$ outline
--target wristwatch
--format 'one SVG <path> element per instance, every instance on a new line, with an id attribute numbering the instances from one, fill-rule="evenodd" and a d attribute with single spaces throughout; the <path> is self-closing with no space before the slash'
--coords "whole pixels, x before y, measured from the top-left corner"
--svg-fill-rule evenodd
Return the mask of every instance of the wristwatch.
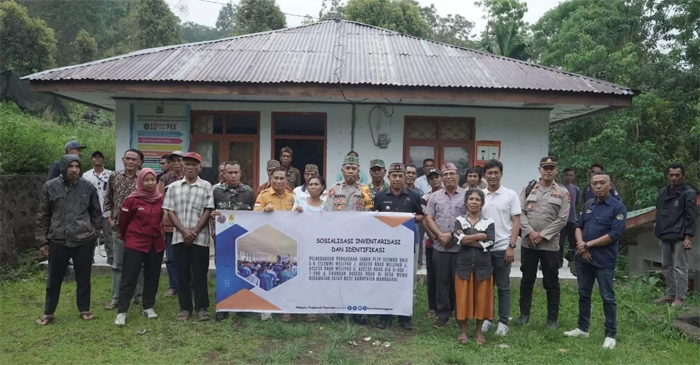
<path id="1" fill-rule="evenodd" d="M 510 244 L 509 242 L 509 247 L 514 249 L 516 248 L 516 244 L 515 242 L 511 242 Z"/>
<path id="2" fill-rule="evenodd" d="M 584 248 L 586 251 L 589 247 L 587 242 L 584 242 Z"/>

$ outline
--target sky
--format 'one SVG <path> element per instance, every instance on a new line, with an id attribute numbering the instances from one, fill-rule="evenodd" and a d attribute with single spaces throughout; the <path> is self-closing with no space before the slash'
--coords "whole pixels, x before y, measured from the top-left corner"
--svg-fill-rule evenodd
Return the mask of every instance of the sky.
<path id="1" fill-rule="evenodd" d="M 192 21 L 203 25 L 214 26 L 221 6 L 229 0 L 165 0 L 173 10 L 183 21 Z M 449 14 L 460 14 L 475 23 L 474 33 L 478 34 L 483 31 L 486 23 L 484 19 L 482 10 L 474 5 L 474 0 L 417 0 L 423 6 L 429 6 L 431 3 L 435 5 L 440 15 L 445 16 Z M 293 14 L 301 16 L 286 15 L 287 26 L 296 26 L 301 24 L 304 15 L 318 16 L 323 0 L 276 0 L 283 13 Z M 535 23 L 545 12 L 557 6 L 563 0 L 525 0 L 528 6 L 528 11 L 525 16 L 525 21 L 531 24 Z M 185 5 L 186 12 L 177 11 Z M 233 0 L 235 4 L 240 0 Z"/>

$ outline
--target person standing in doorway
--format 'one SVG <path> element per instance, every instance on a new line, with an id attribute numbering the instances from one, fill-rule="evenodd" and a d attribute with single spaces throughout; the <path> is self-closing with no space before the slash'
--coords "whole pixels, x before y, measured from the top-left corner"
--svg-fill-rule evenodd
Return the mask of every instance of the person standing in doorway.
<path id="1" fill-rule="evenodd" d="M 65 146 L 65 150 L 66 154 L 73 154 L 81 157 L 83 148 L 84 149 L 88 147 L 82 145 L 77 141 L 74 140 L 69 142 Z M 61 165 L 60 160 L 55 161 L 50 165 L 47 180 L 48 181 L 55 178 L 59 176 L 61 172 Z"/>
<path id="2" fill-rule="evenodd" d="M 423 220 L 423 211 L 420 202 L 420 195 L 414 190 L 406 188 L 405 181 L 405 175 L 406 169 L 403 163 L 391 163 L 389 172 L 390 187 L 376 193 L 373 206 L 375 211 L 388 212 L 414 213 L 416 226 Z M 398 316 L 399 324 L 405 330 L 411 330 L 411 316 Z M 380 329 L 386 329 L 392 316 L 390 315 L 380 315 L 379 321 L 375 326 Z"/>
<path id="3" fill-rule="evenodd" d="M 160 166 L 161 172 L 157 174 L 157 180 L 160 181 L 161 176 L 169 172 L 171 168 L 170 156 L 171 155 L 167 154 L 161 157 L 160 162 Z"/>
<path id="4" fill-rule="evenodd" d="M 424 237 L 425 245 L 425 256 L 428 306 L 427 318 L 435 318 L 437 314 L 436 309 L 436 284 L 435 271 L 433 259 L 433 242 L 437 239 L 437 235 L 427 228 L 427 220 L 423 219 L 421 225 L 425 233 Z M 431 195 L 442 188 L 441 173 L 438 169 L 433 169 L 427 173 L 429 183 L 431 187 L 431 191 L 423 195 L 421 203 L 422 203 L 424 212 L 427 210 L 427 206 L 430 200 Z M 452 295 L 450 307 L 455 309 L 455 299 Z"/>
<path id="5" fill-rule="evenodd" d="M 305 166 L 304 179 L 304 184 L 294 189 L 293 192 L 297 201 L 303 201 L 309 197 L 308 186 L 310 179 L 314 177 L 319 177 L 319 170 L 317 165 L 312 164 L 308 164 Z M 321 198 L 324 202 L 327 197 L 327 191 L 324 190 L 322 192 Z"/>
<path id="6" fill-rule="evenodd" d="M 427 175 L 431 170 L 435 169 L 435 162 L 433 158 L 428 158 L 423 161 L 422 168 L 422 175 L 416 179 L 415 184 L 418 188 L 425 192 L 429 191 L 431 190 Z"/>
<path id="7" fill-rule="evenodd" d="M 143 271 L 144 280 L 143 295 L 143 313 L 149 320 L 159 317 L 154 310 L 155 300 L 158 289 L 163 255 L 165 248 L 164 238 L 162 233 L 163 197 L 157 190 L 157 180 L 155 172 L 148 167 L 140 171 L 137 178 L 137 187 L 124 201 L 119 214 L 120 228 L 120 236 L 125 245 L 124 254 L 124 259 L 118 304 L 118 313 L 114 323 L 119 326 L 125 325 L 131 297 L 134 293 L 138 281 L 139 273 Z"/>
<path id="8" fill-rule="evenodd" d="M 291 191 L 302 184 L 301 175 L 299 170 L 291 165 L 293 158 L 293 150 L 289 147 L 282 147 L 280 155 L 280 160 L 281 166 L 285 171 L 288 186 Z"/>
<path id="9" fill-rule="evenodd" d="M 241 183 L 242 173 L 241 167 L 239 161 L 231 161 L 223 163 L 223 174 L 224 182 L 214 187 L 212 192 L 215 210 L 210 214 L 212 237 L 216 236 L 214 221 L 217 217 L 221 215 L 220 210 L 237 210 L 252 211 L 255 201 L 255 197 L 253 189 L 245 184 Z M 228 317 L 228 312 L 217 312 L 215 316 L 215 321 L 220 321 Z"/>
<path id="10" fill-rule="evenodd" d="M 175 260 L 175 255 L 172 248 L 172 244 L 174 227 L 169 218 L 167 213 L 163 215 L 163 229 L 165 237 L 165 259 L 166 269 L 168 274 L 169 284 L 168 290 L 164 294 L 165 297 L 171 297 L 177 295 L 178 290 L 177 271 L 177 266 Z M 158 189 L 159 193 L 165 196 L 166 190 L 171 184 L 184 178 L 184 168 L 183 161 L 184 153 L 181 151 L 174 151 L 168 155 L 168 160 L 170 164 L 170 170 L 159 177 Z"/>
<path id="11" fill-rule="evenodd" d="M 520 228 L 522 232 L 521 253 L 521 265 L 522 279 L 520 285 L 520 317 L 516 320 L 515 325 L 523 325 L 529 322 L 530 318 L 533 288 L 537 277 L 538 265 L 541 265 L 543 276 L 543 286 L 547 293 L 547 326 L 551 329 L 557 328 L 560 299 L 560 287 L 558 274 L 559 266 L 559 236 L 569 217 L 571 199 L 567 188 L 554 182 L 558 172 L 558 161 L 556 157 L 549 156 L 541 159 L 539 166 L 540 180 L 527 192 L 525 186 L 520 195 L 520 203 L 523 210 L 520 219 Z"/>
<path id="12" fill-rule="evenodd" d="M 582 194 L 582 202 L 584 204 L 590 200 L 596 198 L 591 184 L 587 184 L 584 188 Z M 603 164 L 595 163 L 590 166 L 589 172 L 589 176 L 592 178 L 596 173 L 600 172 L 605 171 Z M 618 193 L 616 189 L 611 185 L 610 193 L 612 197 L 616 199 L 621 201 L 621 197 Z"/>
<path id="13" fill-rule="evenodd" d="M 102 220 L 98 194 L 94 186 L 80 177 L 80 156 L 70 154 L 62 156 L 59 176 L 45 183 L 42 190 L 36 224 L 36 240 L 44 257 L 48 257 L 48 272 L 44 313 L 35 323 L 44 326 L 54 321 L 54 314 L 59 301 L 61 288 L 70 260 L 72 260 L 77 286 L 76 298 L 80 319 L 91 320 L 95 317 L 90 311 L 91 269 L 94 246 L 98 233 L 102 226 Z"/>
<path id="14" fill-rule="evenodd" d="M 494 246 L 490 251 L 494 275 L 494 280 L 498 290 L 498 313 L 499 321 L 495 335 L 504 336 L 508 334 L 511 301 L 510 292 L 510 277 L 511 265 L 515 257 L 515 250 L 520 227 L 521 206 L 518 194 L 512 190 L 502 186 L 501 181 L 503 174 L 503 164 L 497 160 L 489 160 L 483 165 L 488 186 L 485 195 L 485 204 L 482 210 L 482 215 L 495 221 L 496 237 Z M 493 326 L 493 321 L 484 320 L 482 331 L 487 333 Z"/>
<path id="15" fill-rule="evenodd" d="M 695 236 L 697 215 L 696 192 L 689 186 L 683 183 L 686 175 L 684 166 L 679 163 L 671 163 L 666 168 L 666 174 L 668 185 L 663 187 L 659 192 L 656 207 L 657 212 L 654 227 L 654 233 L 660 241 L 662 252 L 662 263 L 666 286 L 666 295 L 654 301 L 657 303 L 671 303 L 675 307 L 682 307 L 688 290 L 688 255 L 692 247 L 691 239 Z"/>
<path id="16" fill-rule="evenodd" d="M 559 244 L 560 246 L 559 257 L 560 255 L 559 268 L 563 267 L 564 249 L 566 241 L 568 239 L 568 248 L 566 256 L 570 266 L 574 256 L 576 240 L 575 235 L 575 228 L 577 219 L 576 204 L 579 200 L 581 195 L 579 187 L 575 185 L 575 171 L 571 168 L 564 168 L 562 182 L 568 191 L 570 196 L 570 204 L 569 217 L 566 225 L 560 233 L 560 239 Z"/>
<path id="17" fill-rule="evenodd" d="M 141 151 L 134 149 L 128 149 L 122 158 L 122 162 L 125 170 L 117 171 L 110 176 L 104 201 L 103 213 L 103 217 L 107 219 L 113 233 L 113 252 L 114 258 L 112 268 L 112 298 L 105 308 L 107 310 L 115 309 L 118 305 L 118 298 L 121 285 L 121 281 L 124 258 L 124 242 L 120 237 L 119 216 L 124 200 L 136 189 L 138 174 L 143 158 Z M 133 299 L 136 304 L 141 304 L 141 297 L 143 278 L 140 274 Z"/>
<path id="18" fill-rule="evenodd" d="M 93 168 L 83 173 L 82 177 L 93 185 L 97 190 L 100 202 L 100 206 L 102 210 L 104 203 L 104 198 L 106 194 L 107 184 L 112 171 L 104 168 L 104 155 L 99 151 L 95 151 L 91 157 Z M 104 246 L 107 257 L 107 265 L 113 265 L 113 247 L 112 232 L 107 220 L 103 219 L 103 224 L 102 231 L 105 241 Z"/>
<path id="19" fill-rule="evenodd" d="M 586 203 L 578 221 L 576 230 L 577 248 L 576 264 L 579 299 L 579 314 L 578 327 L 563 334 L 568 337 L 589 337 L 589 332 L 591 312 L 591 297 L 594 284 L 597 280 L 602 300 L 605 318 L 605 339 L 602 346 L 605 349 L 614 349 L 616 345 L 617 324 L 616 319 L 616 304 L 614 288 L 614 274 L 619 246 L 619 240 L 624 232 L 627 213 L 625 205 L 611 195 L 611 177 L 605 172 L 596 172 L 591 179 L 591 186 L 595 195 L 595 200 Z"/>
<path id="20" fill-rule="evenodd" d="M 371 183 L 364 185 L 362 188 L 364 203 L 368 210 L 373 210 L 374 198 L 377 192 L 387 189 L 389 185 L 385 178 L 386 174 L 386 170 L 384 161 L 380 159 L 375 159 L 370 161 L 370 169 Z"/>
<path id="21" fill-rule="evenodd" d="M 453 300 L 454 294 L 457 254 L 460 246 L 455 245 L 452 233 L 457 217 L 465 214 L 464 196 L 465 192 L 459 185 L 459 172 L 453 163 L 447 163 L 442 166 L 442 178 L 443 188 L 432 194 L 427 204 L 426 217 L 426 226 L 437 238 L 433 243 L 433 265 L 435 269 L 436 285 L 436 304 L 437 318 L 434 324 L 434 328 L 441 328 L 448 323 L 451 313 L 455 309 Z"/>

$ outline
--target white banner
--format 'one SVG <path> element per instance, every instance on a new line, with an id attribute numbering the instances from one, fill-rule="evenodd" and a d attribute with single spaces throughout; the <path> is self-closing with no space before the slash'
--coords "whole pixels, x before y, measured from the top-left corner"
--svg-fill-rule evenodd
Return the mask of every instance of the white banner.
<path id="1" fill-rule="evenodd" d="M 216 223 L 216 311 L 250 312 L 386 314 L 412 315 L 414 269 L 414 216 L 406 213 L 344 212 L 275 212 L 271 213 L 231 211 L 223 211 Z"/>

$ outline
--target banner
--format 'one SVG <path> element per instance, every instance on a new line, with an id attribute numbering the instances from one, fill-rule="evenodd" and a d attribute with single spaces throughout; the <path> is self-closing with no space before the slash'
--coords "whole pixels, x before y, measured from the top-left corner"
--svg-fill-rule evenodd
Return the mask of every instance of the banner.
<path id="1" fill-rule="evenodd" d="M 310 314 L 317 313 L 386 314 L 411 315 L 413 301 L 414 259 L 414 216 L 406 213 L 344 212 L 260 212 L 223 211 L 216 221 L 216 311 L 298 313 Z"/>
<path id="2" fill-rule="evenodd" d="M 131 104 L 131 148 L 139 149 L 144 155 L 143 167 L 148 167 L 160 172 L 159 164 L 161 156 L 177 150 L 185 152 L 189 151 L 190 133 L 190 106 L 185 104 L 166 104 L 155 103 L 151 104 Z"/>

